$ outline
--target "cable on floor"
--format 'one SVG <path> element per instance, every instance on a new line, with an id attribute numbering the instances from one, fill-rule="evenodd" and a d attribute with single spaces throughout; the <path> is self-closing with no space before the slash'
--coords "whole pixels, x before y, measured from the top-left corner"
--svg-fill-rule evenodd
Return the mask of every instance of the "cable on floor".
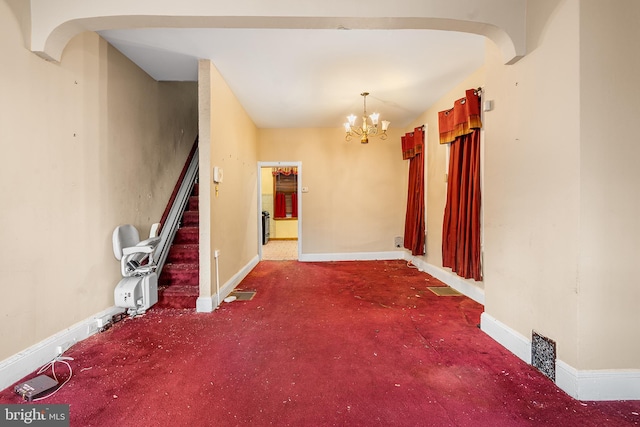
<path id="1" fill-rule="evenodd" d="M 60 390 L 63 386 L 67 384 L 73 375 L 73 371 L 68 361 L 74 360 L 73 358 L 60 355 L 41 367 L 37 374 L 42 374 L 51 368 L 54 379 L 59 382 L 55 370 L 55 364 L 58 362 L 66 365 L 69 371 L 69 375 L 67 379 L 52 392 L 45 396 L 40 397 L 32 400 L 35 401 L 39 401 L 48 398 L 52 396 Z"/>
<path id="2" fill-rule="evenodd" d="M 418 269 L 418 267 L 414 265 L 411 261 L 407 261 L 407 267 L 410 268 Z"/>

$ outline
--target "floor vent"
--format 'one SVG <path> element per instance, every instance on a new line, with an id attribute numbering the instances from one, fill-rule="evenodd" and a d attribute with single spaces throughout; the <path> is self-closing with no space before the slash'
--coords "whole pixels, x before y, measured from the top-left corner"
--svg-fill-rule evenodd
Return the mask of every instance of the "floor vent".
<path id="1" fill-rule="evenodd" d="M 532 361 L 532 365 L 550 379 L 555 382 L 556 343 L 556 342 L 533 331 L 532 332 L 532 342 L 531 347 L 532 355 L 531 359 Z"/>
<path id="2" fill-rule="evenodd" d="M 429 290 L 438 296 L 462 296 L 462 294 L 456 290 L 448 286 L 441 286 L 437 287 L 428 287 Z"/>
<path id="3" fill-rule="evenodd" d="M 256 291 L 234 291 L 229 294 L 229 296 L 235 296 L 237 301 L 247 301 L 253 299 L 256 293 Z"/>

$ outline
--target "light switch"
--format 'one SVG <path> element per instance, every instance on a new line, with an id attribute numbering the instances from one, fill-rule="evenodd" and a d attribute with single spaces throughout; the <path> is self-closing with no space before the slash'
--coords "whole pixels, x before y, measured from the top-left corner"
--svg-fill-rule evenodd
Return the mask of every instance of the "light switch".
<path id="1" fill-rule="evenodd" d="M 222 168 L 216 166 L 216 167 L 213 168 L 213 179 L 214 183 L 222 183 L 223 181 L 223 172 Z"/>

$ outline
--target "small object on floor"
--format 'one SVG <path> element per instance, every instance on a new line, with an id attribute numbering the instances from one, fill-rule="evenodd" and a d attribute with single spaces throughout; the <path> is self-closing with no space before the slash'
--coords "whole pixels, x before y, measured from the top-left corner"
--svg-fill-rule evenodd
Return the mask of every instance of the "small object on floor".
<path id="1" fill-rule="evenodd" d="M 448 286 L 439 286 L 437 287 L 430 287 L 426 288 L 428 289 L 438 296 L 462 296 L 462 294 L 456 290 Z"/>
<path id="2" fill-rule="evenodd" d="M 39 375 L 39 376 L 15 386 L 14 390 L 16 394 L 22 396 L 24 400 L 31 401 L 48 392 L 60 384 L 56 380 L 46 375 Z"/>
<path id="3" fill-rule="evenodd" d="M 236 300 L 236 297 L 234 296 L 230 296 L 226 297 L 223 301 L 227 303 L 230 303 Z"/>

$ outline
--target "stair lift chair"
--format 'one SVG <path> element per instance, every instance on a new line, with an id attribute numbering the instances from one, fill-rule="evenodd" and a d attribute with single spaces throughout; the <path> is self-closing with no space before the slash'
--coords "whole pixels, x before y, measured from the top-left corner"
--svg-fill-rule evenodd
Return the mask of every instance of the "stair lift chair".
<path id="1" fill-rule="evenodd" d="M 131 316 L 142 314 L 158 301 L 158 290 L 157 286 L 158 280 L 154 255 L 155 250 L 161 239 L 156 236 L 159 224 L 155 224 L 151 227 L 150 238 L 140 241 L 138 230 L 132 225 L 128 224 L 119 226 L 114 230 L 112 238 L 114 255 L 120 261 L 122 278 L 115 289 L 114 293 L 115 305 L 122 308 L 127 308 L 127 313 Z"/>

